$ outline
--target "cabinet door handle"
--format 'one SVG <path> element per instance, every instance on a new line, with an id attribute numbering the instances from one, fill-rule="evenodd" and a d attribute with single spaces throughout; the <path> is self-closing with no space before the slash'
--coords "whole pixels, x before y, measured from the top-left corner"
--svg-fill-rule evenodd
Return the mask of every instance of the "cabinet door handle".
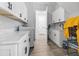
<path id="1" fill-rule="evenodd" d="M 24 44 L 26 41 L 27 40 L 24 40 Z"/>
<path id="2" fill-rule="evenodd" d="M 25 47 L 25 55 L 27 52 L 27 47 Z"/>
<path id="3" fill-rule="evenodd" d="M 8 7 L 10 10 L 10 2 L 8 2 Z"/>
<path id="4" fill-rule="evenodd" d="M 29 37 L 29 41 L 30 43 L 30 39 Z"/>
<path id="5" fill-rule="evenodd" d="M 53 35 L 56 36 L 56 34 Z"/>
<path id="6" fill-rule="evenodd" d="M 20 17 L 22 17 L 22 14 L 20 12 Z"/>
<path id="7" fill-rule="evenodd" d="M 23 19 L 26 20 L 26 18 Z"/>
<path id="8" fill-rule="evenodd" d="M 8 4 L 8 8 L 12 10 L 12 5 L 9 1 Z"/>

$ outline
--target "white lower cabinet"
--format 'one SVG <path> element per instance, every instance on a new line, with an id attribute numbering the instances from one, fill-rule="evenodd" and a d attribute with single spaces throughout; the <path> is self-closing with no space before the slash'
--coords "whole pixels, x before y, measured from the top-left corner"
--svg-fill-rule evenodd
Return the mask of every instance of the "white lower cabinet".
<path id="1" fill-rule="evenodd" d="M 25 35 L 20 39 L 14 41 L 13 39 L 12 42 L 10 38 L 10 42 L 8 39 L 7 43 L 5 40 L 5 42 L 1 42 L 0 45 L 0 56 L 28 56 L 29 54 L 29 48 L 30 50 L 29 41 L 29 37 L 27 33 L 26 35 Z"/>
<path id="2" fill-rule="evenodd" d="M 50 39 L 55 43 L 56 43 L 57 46 L 62 47 L 63 40 L 65 39 L 64 36 L 64 35 L 63 31 L 59 30 L 52 30 L 50 34 Z"/>
<path id="3" fill-rule="evenodd" d="M 26 36 L 22 38 L 24 39 L 21 41 L 20 42 L 18 45 L 18 56 L 28 56 L 30 47 L 29 44 L 29 37 Z"/>
<path id="4" fill-rule="evenodd" d="M 0 56 L 16 56 L 17 54 L 17 45 L 0 45 Z"/>

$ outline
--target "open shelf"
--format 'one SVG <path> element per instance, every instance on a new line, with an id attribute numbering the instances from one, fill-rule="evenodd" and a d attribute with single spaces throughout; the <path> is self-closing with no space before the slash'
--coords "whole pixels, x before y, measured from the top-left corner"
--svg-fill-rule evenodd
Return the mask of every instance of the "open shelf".
<path id="1" fill-rule="evenodd" d="M 13 11 L 9 9 L 4 7 L 0 6 L 0 15 L 2 15 L 8 17 L 12 19 L 23 23 L 27 23 L 26 20 L 22 19 L 24 18 L 19 17 L 19 15 L 18 15 L 13 12 L 11 12 Z"/>

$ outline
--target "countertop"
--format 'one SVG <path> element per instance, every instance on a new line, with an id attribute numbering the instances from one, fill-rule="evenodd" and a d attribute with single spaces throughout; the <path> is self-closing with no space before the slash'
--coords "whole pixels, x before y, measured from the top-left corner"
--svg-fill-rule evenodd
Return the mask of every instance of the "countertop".
<path id="1" fill-rule="evenodd" d="M 0 33 L 0 44 L 12 44 L 17 43 L 22 39 L 24 35 L 28 35 L 29 31 L 20 31 L 18 32 L 9 32 L 11 33 L 8 32 L 4 33 Z"/>

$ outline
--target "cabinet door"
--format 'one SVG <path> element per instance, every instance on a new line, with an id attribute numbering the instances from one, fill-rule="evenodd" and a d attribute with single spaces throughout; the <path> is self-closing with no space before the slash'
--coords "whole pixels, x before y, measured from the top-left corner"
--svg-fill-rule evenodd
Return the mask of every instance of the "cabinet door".
<path id="1" fill-rule="evenodd" d="M 29 43 L 28 39 L 29 39 L 27 35 L 26 35 L 21 39 L 23 40 L 19 43 L 18 48 L 18 56 L 28 56 L 29 50 Z"/>
<path id="2" fill-rule="evenodd" d="M 50 37 L 53 42 L 54 39 L 54 34 L 52 30 L 50 33 Z"/>
<path id="3" fill-rule="evenodd" d="M 27 19 L 27 11 L 26 6 L 24 2 L 11 2 L 12 4 L 13 9 L 12 9 L 14 13 L 15 13 L 19 16 L 23 18 L 23 19 L 27 21 L 26 17 Z"/>
<path id="4" fill-rule="evenodd" d="M 64 21 L 64 9 L 61 7 L 58 8 L 58 10 L 57 8 L 55 12 L 53 12 L 52 17 L 52 23 L 60 22 Z"/>
<path id="5" fill-rule="evenodd" d="M 12 10 L 13 6 L 11 2 L 0 2 L 0 6 L 5 8 L 6 10 L 6 8 Z"/>
<path id="6" fill-rule="evenodd" d="M 21 4 L 18 2 L 10 2 L 12 3 L 12 7 L 13 7 L 12 11 L 18 15 L 19 17 L 21 13 L 22 13 L 20 9 L 21 9 Z"/>
<path id="7" fill-rule="evenodd" d="M 8 8 L 8 2 L 0 2 L 0 6 L 3 7 Z"/>
<path id="8" fill-rule="evenodd" d="M 21 4 L 21 8 L 22 16 L 24 19 L 25 20 L 27 21 L 27 5 L 26 7 L 25 3 L 19 3 Z"/>
<path id="9" fill-rule="evenodd" d="M 0 45 L 0 56 L 16 56 L 17 54 L 17 48 L 16 50 L 17 46 L 15 45 Z"/>
<path id="10" fill-rule="evenodd" d="M 64 34 L 61 34 L 60 30 L 56 30 L 54 31 L 55 33 L 54 40 L 55 38 L 54 42 L 60 47 L 62 47 L 62 43 L 63 37 L 62 39 L 63 35 Z"/>
<path id="11" fill-rule="evenodd" d="M 55 43 L 60 47 L 61 43 L 60 45 L 60 39 L 59 30 L 55 30 L 55 29 L 51 31 L 51 40 Z"/>

